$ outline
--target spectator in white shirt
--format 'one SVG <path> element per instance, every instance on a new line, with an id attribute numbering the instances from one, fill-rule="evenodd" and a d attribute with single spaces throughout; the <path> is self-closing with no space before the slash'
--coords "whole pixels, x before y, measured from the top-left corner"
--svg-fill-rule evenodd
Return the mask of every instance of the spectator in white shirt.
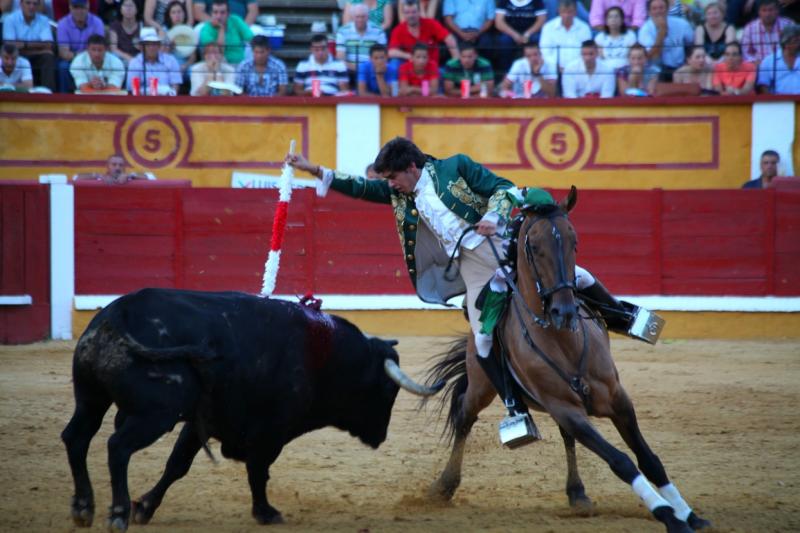
<path id="1" fill-rule="evenodd" d="M 563 72 L 565 66 L 580 58 L 581 44 L 592 38 L 591 30 L 588 24 L 576 18 L 577 8 L 574 0 L 559 0 L 558 10 L 559 16 L 545 23 L 541 33 L 540 46 L 546 63 L 555 66 Z"/>
<path id="2" fill-rule="evenodd" d="M 528 42 L 523 48 L 523 57 L 514 61 L 501 86 L 501 96 L 512 97 L 526 96 L 525 84 L 530 82 L 530 96 L 555 96 L 557 73 L 554 67 L 545 62 L 538 44 Z"/>
<path id="3" fill-rule="evenodd" d="M 616 85 L 614 71 L 602 61 L 598 59 L 598 45 L 590 39 L 581 43 L 580 58 L 567 65 L 563 71 L 562 90 L 564 98 L 600 97 L 609 98 L 614 96 Z"/>
<path id="4" fill-rule="evenodd" d="M 108 53 L 108 47 L 105 37 L 101 35 L 95 34 L 89 37 L 86 50 L 77 54 L 70 64 L 70 73 L 77 89 L 82 92 L 119 92 L 123 86 L 125 77 L 125 67 L 121 59 L 117 58 L 114 54 Z"/>
<path id="5" fill-rule="evenodd" d="M 33 87 L 33 80 L 31 68 L 29 61 L 23 57 L 19 57 L 19 52 L 14 43 L 5 43 L 2 48 L 2 54 L 0 54 L 0 58 L 2 62 L 2 67 L 0 70 L 0 86 L 5 85 L 12 85 L 16 91 L 24 91 Z"/>
<path id="6" fill-rule="evenodd" d="M 602 32 L 598 33 L 594 39 L 599 48 L 600 56 L 603 61 L 613 69 L 621 68 L 627 64 L 628 52 L 629 48 L 637 42 L 637 37 L 634 31 L 626 27 L 623 10 L 619 7 L 615 6 L 609 8 L 605 14 L 605 24 Z"/>

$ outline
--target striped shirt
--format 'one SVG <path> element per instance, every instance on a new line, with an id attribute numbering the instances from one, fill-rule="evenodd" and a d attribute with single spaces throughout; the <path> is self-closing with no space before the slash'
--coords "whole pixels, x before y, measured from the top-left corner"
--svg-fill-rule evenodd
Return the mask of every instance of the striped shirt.
<path id="1" fill-rule="evenodd" d="M 299 63 L 296 70 L 294 82 L 302 85 L 305 91 L 312 89 L 312 80 L 316 79 L 320 80 L 321 93 L 324 95 L 336 95 L 340 90 L 340 84 L 349 84 L 346 66 L 343 62 L 333 59 L 329 54 L 327 63 L 320 64 L 315 61 L 313 55 L 310 55 L 308 59 Z"/>
<path id="2" fill-rule="evenodd" d="M 381 44 L 385 45 L 387 41 L 384 31 L 378 26 L 368 21 L 367 26 L 363 34 L 358 32 L 354 22 L 343 26 L 339 29 L 336 35 L 336 45 L 337 53 L 341 51 L 345 51 L 345 61 L 349 63 L 361 64 L 369 61 L 369 48 L 375 44 Z"/>
<path id="3" fill-rule="evenodd" d="M 270 55 L 264 72 L 260 73 L 256 71 L 253 60 L 247 60 L 240 64 L 237 70 L 236 81 L 236 85 L 242 87 L 244 94 L 251 96 L 273 96 L 277 94 L 280 86 L 288 84 L 288 77 L 285 65 L 281 60 Z"/>
<path id="4" fill-rule="evenodd" d="M 767 31 L 760 19 L 756 19 L 746 25 L 743 31 L 741 42 L 744 60 L 751 62 L 755 62 L 760 61 L 775 51 L 779 49 L 780 33 L 785 27 L 793 25 L 793 23 L 790 19 L 783 17 L 778 17 L 774 23 L 771 31 Z"/>
<path id="5" fill-rule="evenodd" d="M 462 66 L 460 59 L 456 58 L 451 59 L 445 64 L 443 76 L 443 80 L 449 80 L 457 84 L 464 80 L 468 80 L 472 83 L 479 83 L 489 81 L 494 79 L 493 70 L 490 61 L 478 56 L 472 68 L 468 70 Z"/>

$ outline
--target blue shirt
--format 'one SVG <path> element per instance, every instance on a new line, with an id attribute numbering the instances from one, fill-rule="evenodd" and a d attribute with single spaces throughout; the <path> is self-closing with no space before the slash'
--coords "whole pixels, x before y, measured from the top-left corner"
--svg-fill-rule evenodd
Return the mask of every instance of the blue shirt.
<path id="1" fill-rule="evenodd" d="M 86 25 L 83 29 L 78 28 L 71 14 L 65 16 L 58 22 L 57 33 L 57 40 L 60 45 L 69 45 L 69 49 L 73 52 L 77 53 L 81 52 L 87 48 L 89 37 L 95 34 L 105 36 L 105 31 L 103 23 L 101 19 L 92 13 L 87 13 Z"/>
<path id="2" fill-rule="evenodd" d="M 49 19 L 42 14 L 36 13 L 30 24 L 26 23 L 20 9 L 5 18 L 3 22 L 3 41 L 10 41 L 35 42 L 52 42 L 53 40 Z"/>
<path id="3" fill-rule="evenodd" d="M 685 19 L 672 16 L 667 16 L 667 33 L 664 39 L 660 58 L 651 61 L 657 66 L 664 66 L 675 69 L 685 64 L 685 48 L 694 45 L 694 31 L 691 26 Z M 651 18 L 648 18 L 640 29 L 638 35 L 639 42 L 650 52 L 656 40 L 657 30 Z"/>
<path id="4" fill-rule="evenodd" d="M 244 94 L 251 96 L 273 96 L 277 94 L 280 85 L 288 85 L 288 77 L 285 65 L 281 60 L 270 55 L 267 60 L 267 64 L 264 72 L 260 73 L 256 72 L 253 60 L 246 60 L 237 67 L 236 84 L 243 89 Z"/>
<path id="5" fill-rule="evenodd" d="M 762 85 L 767 87 L 771 94 L 800 94 L 800 57 L 796 57 L 793 67 L 791 70 L 784 60 L 781 49 L 777 54 L 771 54 L 765 57 L 759 66 L 758 72 L 757 85 Z"/>
<path id="6" fill-rule="evenodd" d="M 449 16 L 453 17 L 453 21 L 460 29 L 480 29 L 483 24 L 488 20 L 494 20 L 495 14 L 495 0 L 445 0 L 443 6 L 443 16 Z"/>
<path id="7" fill-rule="evenodd" d="M 368 61 L 367 62 L 359 64 L 358 71 L 357 82 L 366 82 L 367 91 L 376 94 L 380 94 L 380 92 L 372 62 Z M 389 62 L 384 77 L 387 84 L 398 81 L 398 69 L 397 64 Z"/>

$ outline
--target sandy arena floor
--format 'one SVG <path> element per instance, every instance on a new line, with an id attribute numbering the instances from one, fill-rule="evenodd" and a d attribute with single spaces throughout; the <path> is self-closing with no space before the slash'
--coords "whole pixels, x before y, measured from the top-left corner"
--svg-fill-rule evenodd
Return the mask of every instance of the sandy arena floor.
<path id="1" fill-rule="evenodd" d="M 291 442 L 273 467 L 269 490 L 271 503 L 283 512 L 288 524 L 272 527 L 280 531 L 435 531 L 650 532 L 663 531 L 629 489 L 599 459 L 580 447 L 577 456 L 587 492 L 597 505 L 594 517 L 575 517 L 566 504 L 564 447 L 553 422 L 540 413 L 536 419 L 546 440 L 511 452 L 499 446 L 495 428 L 503 413 L 497 400 L 476 425 L 467 448 L 462 484 L 451 505 L 435 507 L 424 502 L 425 489 L 443 467 L 449 451 L 439 439 L 442 426 L 433 410 L 417 413 L 416 399 L 401 391 L 395 409 L 387 442 L 375 452 L 345 434 L 328 428 Z M 738 532 L 800 531 L 800 344 L 788 342 L 673 341 L 651 347 L 634 341 L 614 340 L 614 348 L 621 377 L 636 405 L 644 434 L 691 505 L 716 525 L 714 531 Z M 54 342 L 21 347 L 0 347 L 0 531 L 72 531 L 68 505 L 73 488 L 66 457 L 59 435 L 73 410 L 70 371 L 72 343 Z M 244 465 L 223 459 L 215 466 L 200 453 L 187 477 L 175 484 L 149 526 L 131 526 L 131 530 L 155 532 L 264 531 L 250 518 L 250 500 Z M 158 478 L 177 434 L 177 430 L 133 457 L 130 470 L 131 493 L 135 498 L 150 488 Z M 104 447 L 112 426 L 113 407 L 91 447 L 89 461 L 98 508 L 94 529 L 105 528 L 105 515 L 111 499 Z M 443 338 L 406 337 L 399 345 L 403 367 L 418 377 L 428 357 L 442 349 Z M 598 420 L 598 427 L 616 446 L 623 446 L 610 423 Z"/>

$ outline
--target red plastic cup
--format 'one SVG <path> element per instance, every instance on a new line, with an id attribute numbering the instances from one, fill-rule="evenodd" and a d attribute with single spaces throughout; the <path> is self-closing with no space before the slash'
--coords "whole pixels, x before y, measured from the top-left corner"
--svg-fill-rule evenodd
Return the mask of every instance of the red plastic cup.
<path id="1" fill-rule="evenodd" d="M 429 80 L 422 80 L 421 83 L 421 95 L 426 97 L 429 96 L 430 92 L 430 84 Z"/>
<path id="2" fill-rule="evenodd" d="M 156 77 L 152 77 L 149 81 L 149 90 L 148 94 L 152 96 L 158 95 L 158 78 Z"/>
<path id="3" fill-rule="evenodd" d="M 320 97 L 321 95 L 321 80 L 317 79 L 312 79 L 311 84 L 312 92 L 312 96 L 315 97 Z"/>
<path id="4" fill-rule="evenodd" d="M 461 81 L 460 87 L 461 89 L 461 97 L 464 98 L 470 98 L 470 94 L 471 84 L 470 80 L 466 79 L 462 80 Z"/>
<path id="5" fill-rule="evenodd" d="M 531 80 L 525 80 L 523 86 L 523 94 L 525 98 L 530 98 L 532 95 L 532 87 L 533 81 Z"/>
<path id="6" fill-rule="evenodd" d="M 141 81 L 139 77 L 133 77 L 131 81 L 132 90 L 132 94 L 136 96 L 140 96 L 141 94 Z"/>

